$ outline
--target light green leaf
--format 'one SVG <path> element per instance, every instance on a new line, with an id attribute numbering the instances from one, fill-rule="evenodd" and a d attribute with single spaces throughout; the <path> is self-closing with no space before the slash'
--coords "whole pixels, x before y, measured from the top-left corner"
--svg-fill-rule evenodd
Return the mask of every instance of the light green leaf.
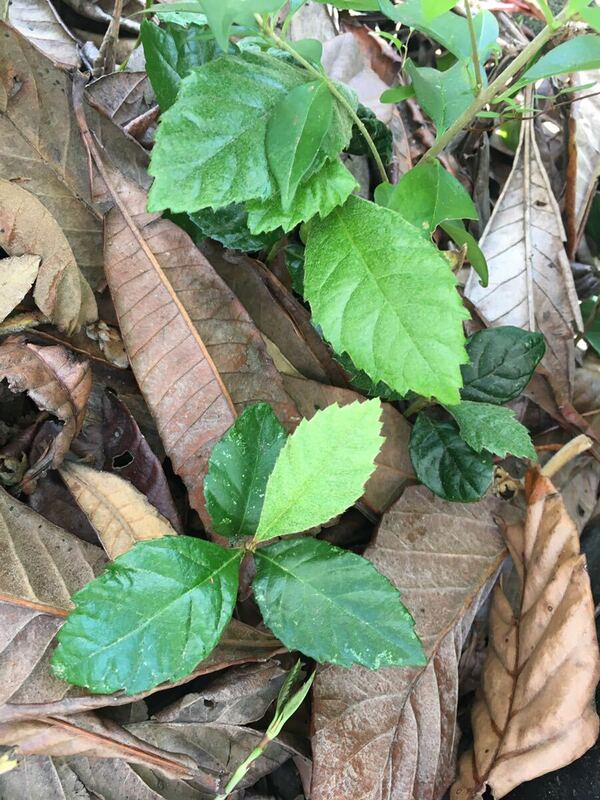
<path id="1" fill-rule="evenodd" d="M 191 672 L 215 647 L 231 617 L 237 597 L 238 574 L 242 551 L 226 550 L 213 543 L 186 536 L 168 537 L 142 541 L 112 563 L 101 576 L 88 584 L 72 597 L 76 607 L 58 633 L 59 644 L 52 659 L 53 672 L 61 679 L 96 693 L 110 693 L 123 689 L 129 694 L 145 691 L 167 680 L 179 680 Z"/>
<path id="2" fill-rule="evenodd" d="M 330 125 L 333 113 L 333 99 L 325 81 L 312 81 L 294 88 L 275 106 L 267 125 L 266 138 L 266 149 L 268 162 L 278 186 L 283 210 L 288 211 L 300 182 L 304 179 L 315 160 L 324 137 Z"/>
<path id="3" fill-rule="evenodd" d="M 406 70 L 411 79 L 418 100 L 423 109 L 432 119 L 436 127 L 438 137 L 452 125 L 452 124 L 473 101 L 475 96 L 475 86 L 472 74 L 472 68 L 469 63 L 459 61 L 447 70 L 443 71 L 427 67 L 419 68 L 414 65 L 409 59 L 406 63 Z"/>
<path id="4" fill-rule="evenodd" d="M 245 409 L 230 429 L 213 448 L 209 460 L 209 468 L 204 484 L 206 503 L 213 525 L 214 531 L 224 536 L 235 537 L 254 535 L 258 526 L 264 499 L 267 481 L 288 436 L 268 403 L 258 403 Z"/>
<path id="5" fill-rule="evenodd" d="M 415 88 L 411 85 L 401 85 L 384 91 L 380 98 L 380 102 L 385 103 L 398 103 L 403 101 L 410 97 L 415 96 Z"/>
<path id="6" fill-rule="evenodd" d="M 422 4 L 423 14 L 425 20 L 430 21 L 438 17 L 452 9 L 456 4 L 455 0 L 421 0 Z"/>
<path id="7" fill-rule="evenodd" d="M 485 287 L 488 285 L 489 277 L 487 261 L 484 254 L 475 238 L 466 230 L 462 220 L 448 220 L 441 223 L 442 228 L 454 243 L 461 247 L 466 244 L 467 248 L 467 259 L 480 278 L 481 285 Z"/>
<path id="8" fill-rule="evenodd" d="M 158 128 L 149 171 L 155 178 L 149 194 L 148 207 L 152 212 L 169 208 L 174 212 L 192 212 L 208 207 L 216 208 L 257 197 L 264 198 L 273 193 L 274 189 L 268 166 L 265 147 L 266 127 L 273 108 L 291 89 L 306 82 L 305 72 L 268 54 L 245 53 L 240 56 L 224 55 L 195 70 L 182 81 L 176 102 L 162 117 Z"/>
<path id="9" fill-rule="evenodd" d="M 217 41 L 223 50 L 227 49 L 231 28 L 234 22 L 247 25 L 255 25 L 254 14 L 272 13 L 279 10 L 283 4 L 284 0 L 198 0 L 199 5 L 204 13 Z"/>
<path id="10" fill-rule="evenodd" d="M 596 31 L 600 32 L 600 8 L 596 7 L 586 7 L 580 10 L 580 15 L 585 22 Z"/>
<path id="11" fill-rule="evenodd" d="M 491 484 L 493 476 L 493 464 L 492 457 L 488 452 L 477 453 L 462 439 L 455 423 L 450 421 L 440 421 L 420 413 L 412 429 L 409 448 L 411 460 L 417 477 L 424 485 L 440 497 L 453 502 L 473 502 L 479 499 L 487 490 Z"/>
<path id="12" fill-rule="evenodd" d="M 381 196 L 381 189 L 391 185 L 383 184 L 375 190 L 375 201 L 401 214 L 409 222 L 431 234 L 441 222 L 450 219 L 478 219 L 478 213 L 471 198 L 459 181 L 442 167 L 438 160 L 422 163 L 411 169 L 402 176 L 397 184 L 386 191 L 385 196 Z"/>
<path id="13" fill-rule="evenodd" d="M 457 405 L 445 407 L 457 422 L 459 426 L 461 436 L 468 445 L 478 453 L 486 450 L 502 457 L 509 453 L 518 457 L 537 459 L 536 453 L 527 430 L 515 417 L 512 410 L 503 406 L 477 402 L 464 401 Z"/>
<path id="14" fill-rule="evenodd" d="M 255 539 L 263 541 L 274 537 L 307 530 L 328 521 L 348 508 L 362 495 L 365 484 L 374 470 L 374 461 L 383 442 L 380 417 L 382 408 L 378 399 L 355 403 L 341 407 L 334 404 L 318 412 L 309 420 L 304 419 L 283 447 L 268 481 L 261 517 Z"/>
<path id="15" fill-rule="evenodd" d="M 265 200 L 251 200 L 246 203 L 248 214 L 248 226 L 255 235 L 281 227 L 285 231 L 289 231 L 301 222 L 309 220 L 317 214 L 323 219 L 336 207 L 343 204 L 351 193 L 358 187 L 356 180 L 345 166 L 337 158 L 328 162 L 305 182 L 299 186 L 288 211 L 283 211 L 280 195 L 275 194 Z"/>
<path id="16" fill-rule="evenodd" d="M 305 296 L 311 306 L 313 317 L 336 352 L 349 354 L 356 367 L 365 371 L 375 382 L 382 381 L 403 396 L 410 390 L 426 396 L 434 396 L 443 402 L 458 403 L 461 383 L 460 366 L 466 359 L 462 321 L 468 317 L 455 288 L 456 281 L 447 261 L 424 234 L 393 211 L 353 196 L 323 221 L 313 220 L 309 227 L 306 249 L 305 272 Z"/>
<path id="17" fill-rule="evenodd" d="M 529 69 L 523 75 L 510 90 L 511 94 L 526 85 L 541 79 L 584 70 L 591 70 L 600 68 L 600 36 L 592 34 L 586 34 L 568 40 L 560 44 L 544 55 Z"/>
<path id="18" fill-rule="evenodd" d="M 325 541 L 304 538 L 279 542 L 256 552 L 257 574 L 253 584 L 256 599 L 266 624 L 290 650 L 298 650 L 319 662 L 329 662 L 345 666 L 360 664 L 371 669 L 387 666 L 418 666 L 427 663 L 421 644 L 414 631 L 414 621 L 402 603 L 398 591 L 370 562 L 357 555 L 334 547 Z"/>
<path id="19" fill-rule="evenodd" d="M 293 45 L 296 52 L 300 54 L 304 58 L 316 65 L 320 65 L 323 51 L 323 43 L 317 39 L 307 38 L 305 39 L 295 40 Z"/>

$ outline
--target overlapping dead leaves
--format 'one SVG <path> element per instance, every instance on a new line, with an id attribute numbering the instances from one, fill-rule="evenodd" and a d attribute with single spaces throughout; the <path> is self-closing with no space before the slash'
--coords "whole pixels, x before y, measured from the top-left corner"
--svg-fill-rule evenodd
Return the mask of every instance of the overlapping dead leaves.
<path id="1" fill-rule="evenodd" d="M 217 649 L 178 687 L 164 685 L 143 697 L 89 695 L 56 679 L 48 668 L 54 637 L 71 606 L 70 595 L 139 539 L 199 529 L 191 508 L 208 524 L 201 490 L 210 448 L 247 404 L 269 401 L 288 430 L 327 404 L 353 402 L 358 396 L 277 269 L 207 242 L 201 252 L 176 224 L 145 211 L 147 152 L 124 129 L 146 143 L 154 107 L 143 72 L 113 73 L 94 83 L 73 107 L 71 75 L 64 69 L 81 63 L 76 43 L 46 0 L 14 0 L 7 23 L 0 26 L 0 245 L 8 257 L 0 260 L 0 321 L 24 315 L 30 328 L 26 336 L 5 336 L 0 344 L 0 406 L 15 409 L 0 429 L 0 478 L 13 494 L 0 489 L 0 687 L 0 744 L 12 748 L 19 766 L 0 776 L 0 796 L 58 798 L 209 799 L 260 738 L 260 725 L 283 681 L 284 648 L 261 630 L 246 598 Z M 313 695 L 312 780 L 306 738 L 284 736 L 257 761 L 239 792 L 293 759 L 307 799 L 319 800 L 440 800 L 456 776 L 460 687 L 480 685 L 473 711 L 474 750 L 462 755 L 453 800 L 476 800 L 488 785 L 499 798 L 520 782 L 570 762 L 595 741 L 598 721 L 591 699 L 599 673 L 593 602 L 575 527 L 550 481 L 536 472 L 528 474 L 524 523 L 509 504 L 492 498 L 469 506 L 445 503 L 414 483 L 407 445 L 410 427 L 395 407 L 384 403 L 385 444 L 363 498 L 363 510 L 384 514 L 376 539 L 365 554 L 398 586 L 412 611 L 430 659 L 420 670 L 319 668 Z M 532 124 L 524 123 L 513 167 L 482 239 L 492 278 L 486 290 L 471 276 L 464 290 L 485 323 L 542 329 L 549 344 L 546 371 L 529 394 L 568 431 L 578 430 L 582 414 L 593 410 L 597 375 L 576 367 L 572 326 L 580 321 L 561 219 Z M 402 172 L 429 143 L 430 132 L 415 105 L 408 119 L 376 100 L 398 70 L 365 28 L 354 26 L 338 37 L 322 5 L 311 16 L 295 18 L 292 35 L 328 38 L 325 60 L 394 129 L 395 169 Z M 579 164 L 570 237 L 579 237 L 600 160 L 586 138 L 595 110 L 581 103 L 576 120 Z M 96 19 L 107 19 L 106 5 L 73 1 L 79 11 Z M 355 520 L 351 517 L 326 534 L 352 543 Z M 598 473 L 586 471 L 592 508 L 598 492 Z M 482 670 L 488 609 L 491 641 Z M 477 176 L 476 198 L 490 175 Z"/>

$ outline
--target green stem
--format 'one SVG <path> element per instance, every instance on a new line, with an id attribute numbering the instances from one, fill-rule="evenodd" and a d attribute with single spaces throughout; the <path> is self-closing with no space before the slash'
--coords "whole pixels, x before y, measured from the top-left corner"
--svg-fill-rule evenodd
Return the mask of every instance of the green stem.
<path id="1" fill-rule="evenodd" d="M 493 101 L 496 96 L 504 90 L 508 81 L 522 69 L 552 37 L 557 26 L 564 24 L 574 13 L 566 8 L 556 17 L 554 26 L 546 26 L 521 52 L 495 80 L 483 91 L 477 96 L 471 104 L 455 121 L 423 156 L 421 160 L 430 160 L 436 157 L 472 119 L 484 106 Z"/>
<path id="2" fill-rule="evenodd" d="M 473 65 L 474 69 L 476 85 L 478 94 L 482 91 L 483 85 L 481 66 L 478 49 L 476 33 L 470 4 L 470 0 L 465 0 L 465 9 L 470 39 Z"/>
<path id="3" fill-rule="evenodd" d="M 346 110 L 352 118 L 367 144 L 380 174 L 383 183 L 389 182 L 386 170 L 380 155 L 366 127 L 346 97 L 329 78 L 295 50 L 291 44 L 277 35 L 273 29 L 268 26 L 260 15 L 256 13 L 255 18 L 262 32 L 272 40 L 281 49 L 287 52 L 314 77 L 325 82 L 330 92 Z"/>
<path id="4" fill-rule="evenodd" d="M 243 779 L 247 773 L 252 763 L 257 759 L 263 755 L 271 741 L 270 737 L 265 734 L 260 743 L 238 767 L 235 771 L 225 787 L 223 794 L 221 794 L 214 800 L 226 800 L 229 795 Z"/>
<path id="5" fill-rule="evenodd" d="M 420 396 L 415 399 L 403 413 L 406 419 L 417 413 L 426 407 L 432 404 L 432 402 L 430 398 Z"/>

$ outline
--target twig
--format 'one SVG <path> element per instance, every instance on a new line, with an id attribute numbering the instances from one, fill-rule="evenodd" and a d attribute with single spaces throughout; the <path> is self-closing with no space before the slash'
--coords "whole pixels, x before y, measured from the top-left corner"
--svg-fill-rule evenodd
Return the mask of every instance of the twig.
<path id="1" fill-rule="evenodd" d="M 123 4 L 123 0 L 115 0 L 113 14 L 104 37 L 97 57 L 95 61 L 92 73 L 93 77 L 97 77 L 102 74 L 113 71 L 115 66 L 115 58 L 116 44 L 118 40 Z"/>
<path id="2" fill-rule="evenodd" d="M 591 448 L 593 444 L 592 440 L 583 434 L 581 434 L 570 441 L 561 448 L 546 464 L 541 470 L 541 474 L 547 478 L 551 478 L 562 468 L 577 456 Z"/>
<path id="3" fill-rule="evenodd" d="M 477 39 L 470 3 L 470 0 L 465 0 L 465 10 L 470 39 L 473 65 L 474 69 L 477 92 L 480 93 L 483 88 L 483 83 L 481 67 L 478 50 Z"/>

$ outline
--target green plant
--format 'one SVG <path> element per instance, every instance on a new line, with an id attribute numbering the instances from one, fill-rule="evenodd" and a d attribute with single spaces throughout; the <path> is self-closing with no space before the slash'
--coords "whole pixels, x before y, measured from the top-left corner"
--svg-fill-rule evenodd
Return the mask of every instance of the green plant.
<path id="1" fill-rule="evenodd" d="M 215 531 L 231 540 L 231 548 L 187 536 L 168 536 L 138 543 L 74 596 L 76 606 L 58 635 L 59 643 L 53 658 L 54 673 L 67 681 L 104 694 L 122 689 L 131 694 L 147 690 L 162 682 L 184 678 L 215 647 L 231 617 L 237 597 L 239 568 L 244 558 L 255 559 L 254 593 L 266 623 L 288 648 L 299 650 L 316 660 L 344 665 L 361 664 L 373 669 L 385 665 L 422 665 L 425 655 L 396 589 L 366 559 L 314 538 L 286 539 L 263 546 L 274 538 L 316 527 L 342 512 L 361 495 L 381 445 L 380 402 L 376 399 L 340 407 L 334 404 L 303 423 L 288 438 L 268 404 L 257 404 L 246 409 L 212 452 L 205 492 Z"/>

